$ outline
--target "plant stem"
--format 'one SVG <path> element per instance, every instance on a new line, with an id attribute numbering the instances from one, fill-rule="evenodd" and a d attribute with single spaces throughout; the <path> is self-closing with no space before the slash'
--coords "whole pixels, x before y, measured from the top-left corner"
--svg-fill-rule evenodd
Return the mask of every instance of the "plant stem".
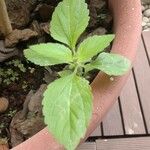
<path id="1" fill-rule="evenodd" d="M 75 48 L 72 49 L 74 56 L 76 52 L 75 49 Z"/>
<path id="2" fill-rule="evenodd" d="M 78 68 L 78 66 L 76 66 L 74 70 L 74 74 L 77 74 Z"/>
<path id="3" fill-rule="evenodd" d="M 11 23 L 9 19 L 9 18 L 6 5 L 5 2 L 5 0 L 0 0 L 0 29 L 5 36 L 12 32 L 12 28 Z"/>

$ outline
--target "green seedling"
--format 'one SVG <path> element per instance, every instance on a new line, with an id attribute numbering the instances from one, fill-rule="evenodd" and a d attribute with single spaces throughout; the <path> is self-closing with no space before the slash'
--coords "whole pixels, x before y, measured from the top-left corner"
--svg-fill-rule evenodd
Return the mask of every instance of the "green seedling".
<path id="1" fill-rule="evenodd" d="M 45 118 L 45 123 L 46 123 L 51 134 L 68 150 L 74 150 L 79 143 L 81 138 L 84 138 L 88 125 L 92 115 L 92 95 L 91 88 L 88 81 L 84 78 L 84 74 L 94 69 L 98 69 L 111 76 L 119 76 L 125 74 L 129 70 L 130 66 L 130 61 L 126 58 L 122 56 L 115 54 L 107 53 L 103 50 L 110 45 L 115 36 L 112 34 L 100 36 L 95 35 L 86 39 L 80 44 L 78 46 L 77 42 L 81 34 L 83 33 L 87 26 L 89 21 L 89 10 L 87 9 L 87 5 L 84 0 L 64 0 L 59 3 L 54 12 L 52 18 L 50 25 L 50 32 L 52 37 L 61 43 L 51 43 L 39 44 L 31 46 L 27 49 L 24 52 L 25 57 L 30 61 L 38 65 L 45 67 L 60 64 L 65 64 L 67 65 L 62 72 L 59 72 L 60 78 L 49 84 L 45 92 L 44 93 L 44 97 L 42 102 L 43 106 L 43 114 Z"/>
<path id="2" fill-rule="evenodd" d="M 13 65 L 13 66 L 18 68 L 21 72 L 25 73 L 26 71 L 26 69 L 24 65 L 20 60 L 16 59 L 17 60 L 13 60 L 7 63 L 7 65 Z"/>
<path id="3" fill-rule="evenodd" d="M 16 115 L 17 110 L 9 110 L 8 114 L 7 115 L 7 116 L 12 118 L 13 116 L 14 118 L 15 113 Z"/>
<path id="4" fill-rule="evenodd" d="M 0 68 L 0 84 L 3 83 L 6 85 L 10 85 L 12 83 L 17 81 L 21 78 L 21 74 L 26 72 L 28 68 L 26 68 L 22 62 L 20 60 L 16 59 L 15 60 L 11 60 L 11 61 L 5 63 L 6 65 L 6 67 L 4 68 Z"/>
<path id="5" fill-rule="evenodd" d="M 4 69 L 0 68 L 0 74 L 1 82 L 2 82 L 7 85 L 8 85 L 18 80 L 19 80 L 19 74 L 15 71 L 9 68 L 10 69 Z"/>

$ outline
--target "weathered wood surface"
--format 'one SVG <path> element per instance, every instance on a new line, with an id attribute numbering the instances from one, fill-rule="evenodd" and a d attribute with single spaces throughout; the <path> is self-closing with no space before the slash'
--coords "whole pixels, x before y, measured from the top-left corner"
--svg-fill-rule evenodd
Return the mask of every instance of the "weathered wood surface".
<path id="1" fill-rule="evenodd" d="M 143 137 L 139 138 L 129 138 L 115 139 L 99 140 L 96 141 L 96 150 L 150 150 L 150 137 Z"/>
<path id="2" fill-rule="evenodd" d="M 83 144 L 78 148 L 76 149 L 79 150 L 96 150 L 96 143 L 94 142 L 90 142 Z"/>
<path id="3" fill-rule="evenodd" d="M 135 85 L 133 75 L 132 71 L 128 81 L 127 82 L 120 96 L 122 109 L 122 113 L 123 121 L 125 129 L 125 134 L 130 135 L 141 134 L 145 134 L 145 127 L 143 121 L 143 119 L 139 102 L 138 96 Z"/>
<path id="4" fill-rule="evenodd" d="M 100 124 L 91 135 L 93 137 L 98 136 L 102 136 Z"/>
<path id="5" fill-rule="evenodd" d="M 138 89 L 137 93 L 139 94 L 140 100 L 142 107 L 144 115 L 143 114 L 146 124 L 145 123 L 146 127 L 146 131 L 147 130 L 149 134 L 150 132 L 150 67 L 148 61 L 147 55 L 146 54 L 146 50 L 142 41 L 141 39 L 140 44 L 140 46 L 138 52 L 137 58 L 134 66 L 135 77 L 137 85 L 137 89 Z M 148 51 L 150 51 L 149 49 Z"/>
<path id="6" fill-rule="evenodd" d="M 144 44 L 146 50 L 147 56 L 148 54 L 149 66 L 150 64 L 150 32 L 143 32 L 142 36 Z"/>
<path id="7" fill-rule="evenodd" d="M 118 100 L 113 107 L 107 115 L 103 122 L 103 130 L 104 136 L 108 136 L 110 135 L 114 136 L 118 135 L 122 135 L 123 133 L 122 123 L 121 118 L 119 105 Z"/>
<path id="8" fill-rule="evenodd" d="M 93 147 L 92 146 L 90 150 L 97 150 L 150 150 L 150 32 L 143 32 L 141 38 L 139 45 L 137 57 L 133 68 L 129 78 L 121 94 L 120 95 L 119 99 L 107 115 L 102 124 L 102 129 L 100 125 L 96 129 L 91 136 L 93 142 L 95 138 L 95 143 L 92 143 Z M 88 149 L 90 143 L 86 143 L 81 149 L 79 148 L 78 150 L 84 150 L 84 148 Z"/>

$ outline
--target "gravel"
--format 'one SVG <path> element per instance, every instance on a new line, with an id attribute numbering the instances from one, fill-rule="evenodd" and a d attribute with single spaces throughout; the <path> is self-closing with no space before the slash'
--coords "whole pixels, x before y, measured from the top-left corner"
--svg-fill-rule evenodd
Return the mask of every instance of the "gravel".
<path id="1" fill-rule="evenodd" d="M 141 9 L 143 16 L 142 23 L 142 27 L 143 31 L 150 31 L 150 0 L 148 1 L 146 1 L 146 0 L 142 2 Z"/>

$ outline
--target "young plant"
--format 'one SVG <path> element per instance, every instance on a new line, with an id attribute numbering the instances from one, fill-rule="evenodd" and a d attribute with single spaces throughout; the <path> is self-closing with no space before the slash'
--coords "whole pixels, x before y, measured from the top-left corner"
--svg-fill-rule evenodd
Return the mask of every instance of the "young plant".
<path id="1" fill-rule="evenodd" d="M 64 145 L 67 150 L 74 150 L 78 144 L 81 138 L 85 137 L 85 133 L 92 115 L 92 97 L 91 88 L 88 81 L 83 77 L 84 74 L 94 69 L 98 69 L 102 71 L 111 76 L 113 75 L 116 76 L 125 74 L 128 70 L 130 66 L 130 61 L 122 56 L 115 54 L 110 54 L 102 51 L 110 44 L 114 38 L 114 35 L 93 36 L 86 39 L 79 45 L 76 44 L 80 36 L 86 28 L 88 24 L 89 20 L 89 10 L 87 9 L 87 5 L 84 0 L 63 0 L 63 2 L 60 2 L 56 8 L 53 14 L 52 19 L 50 26 L 50 32 L 52 37 L 56 40 L 62 43 L 52 43 L 40 44 L 31 46 L 26 50 L 24 52 L 26 58 L 32 62 L 38 65 L 43 66 L 50 66 L 58 64 L 69 64 L 60 74 L 60 78 L 56 80 L 52 83 L 48 85 L 47 89 L 44 94 L 43 103 L 43 113 L 45 117 L 45 122 L 48 126 L 48 129 L 59 142 Z M 97 56 L 96 58 L 93 56 Z"/>

